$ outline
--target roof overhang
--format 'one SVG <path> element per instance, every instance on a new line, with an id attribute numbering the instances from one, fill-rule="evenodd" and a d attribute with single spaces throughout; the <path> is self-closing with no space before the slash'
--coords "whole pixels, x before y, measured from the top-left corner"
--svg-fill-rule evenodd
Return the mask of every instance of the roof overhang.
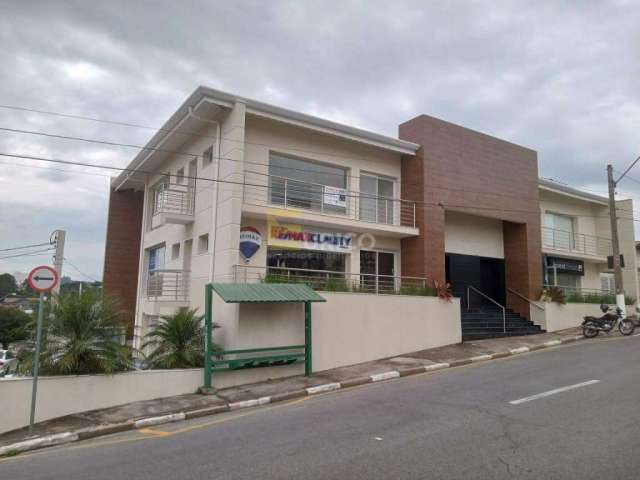
<path id="1" fill-rule="evenodd" d="M 123 172 L 112 180 L 112 188 L 117 189 L 125 188 L 142 181 L 135 173 L 148 163 L 149 158 L 161 156 L 153 149 L 166 148 L 167 144 L 181 145 L 189 134 L 202 129 L 202 121 L 196 117 L 213 119 L 222 111 L 230 109 L 236 103 L 245 103 L 247 114 L 299 127 L 381 149 L 407 155 L 415 155 L 421 145 L 324 119 L 206 87 L 200 86 L 195 90 L 147 143 L 144 148 L 138 153 Z M 177 134 L 182 141 L 170 141 Z M 196 113 L 197 117 L 191 114 Z"/>
<path id="2" fill-rule="evenodd" d="M 604 206 L 608 206 L 608 199 L 605 197 L 593 194 L 571 187 L 547 179 L 539 178 L 539 189 L 575 199 L 592 203 Z"/>

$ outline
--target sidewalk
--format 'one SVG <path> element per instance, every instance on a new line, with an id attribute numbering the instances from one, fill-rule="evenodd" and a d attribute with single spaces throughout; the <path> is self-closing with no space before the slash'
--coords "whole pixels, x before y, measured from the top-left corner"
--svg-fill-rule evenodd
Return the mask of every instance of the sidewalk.
<path id="1" fill-rule="evenodd" d="M 58 418 L 37 424 L 34 430 L 35 439 L 27 439 L 28 433 L 26 428 L 0 435 L 0 455 L 95 437 L 112 433 L 198 417 L 300 397 L 353 386 L 504 357 L 550 347 L 582 339 L 581 328 L 573 328 L 558 332 L 519 337 L 481 340 L 409 353 L 399 356 L 320 372 L 309 377 L 298 376 L 272 380 L 220 390 L 214 395 L 191 394 L 127 404 L 106 409 L 90 411 Z"/>

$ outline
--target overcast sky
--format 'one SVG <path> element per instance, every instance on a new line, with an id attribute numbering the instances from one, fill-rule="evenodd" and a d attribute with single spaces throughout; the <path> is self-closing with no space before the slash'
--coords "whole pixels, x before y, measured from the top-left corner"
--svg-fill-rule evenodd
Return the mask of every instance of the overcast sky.
<path id="1" fill-rule="evenodd" d="M 395 136 L 398 124 L 423 112 L 530 147 L 538 152 L 540 175 L 604 193 L 606 188 L 605 164 L 610 162 L 620 170 L 640 154 L 640 5 L 633 1 L 442 2 L 336 1 L 245 2 L 147 1 L 76 2 L 4 0 L 0 17 L 0 104 L 77 114 L 159 127 L 198 85 L 205 85 Z M 46 241 L 54 228 L 67 229 L 67 258 L 89 277 L 102 278 L 108 183 L 107 172 L 0 157 L 0 249 Z M 0 151 L 120 166 L 125 166 L 137 151 L 0 131 Z M 152 131 L 98 124 L 0 108 L 0 128 L 14 128 L 128 143 L 145 143 Z M 0 272 L 25 271 L 50 257 L 0 258 Z M 627 179 L 619 188 L 622 194 L 640 199 L 640 184 Z M 67 266 L 64 272 L 79 280 L 83 276 Z M 640 165 L 633 173 L 640 180 Z"/>

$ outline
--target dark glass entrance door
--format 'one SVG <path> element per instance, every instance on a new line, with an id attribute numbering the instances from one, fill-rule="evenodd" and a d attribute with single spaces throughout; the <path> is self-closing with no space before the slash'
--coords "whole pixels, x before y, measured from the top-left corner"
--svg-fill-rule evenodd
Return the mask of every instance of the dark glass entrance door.
<path id="1" fill-rule="evenodd" d="M 456 254 L 446 254 L 445 261 L 446 279 L 452 286 L 452 290 L 455 296 L 459 296 L 466 307 L 467 286 L 472 286 L 499 303 L 505 306 L 505 295 L 504 260 L 493 258 Z M 491 305 L 492 303 L 479 295 L 471 293 L 471 306 Z"/>
<path id="2" fill-rule="evenodd" d="M 395 253 L 360 250 L 360 284 L 370 290 L 381 291 L 386 291 L 394 288 L 395 281 L 394 277 L 395 273 Z"/>

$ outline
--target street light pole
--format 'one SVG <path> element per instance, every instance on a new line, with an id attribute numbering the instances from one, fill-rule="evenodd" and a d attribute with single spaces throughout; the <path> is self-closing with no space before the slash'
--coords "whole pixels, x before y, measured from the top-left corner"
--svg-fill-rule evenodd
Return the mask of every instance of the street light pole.
<path id="1" fill-rule="evenodd" d="M 622 311 L 624 316 L 626 316 L 626 306 L 620 257 L 620 249 L 617 222 L 617 217 L 615 199 L 615 192 L 616 182 L 613 177 L 613 166 L 607 164 L 608 184 L 609 212 L 611 229 L 612 247 L 613 263 L 616 294 L 616 304 Z"/>

